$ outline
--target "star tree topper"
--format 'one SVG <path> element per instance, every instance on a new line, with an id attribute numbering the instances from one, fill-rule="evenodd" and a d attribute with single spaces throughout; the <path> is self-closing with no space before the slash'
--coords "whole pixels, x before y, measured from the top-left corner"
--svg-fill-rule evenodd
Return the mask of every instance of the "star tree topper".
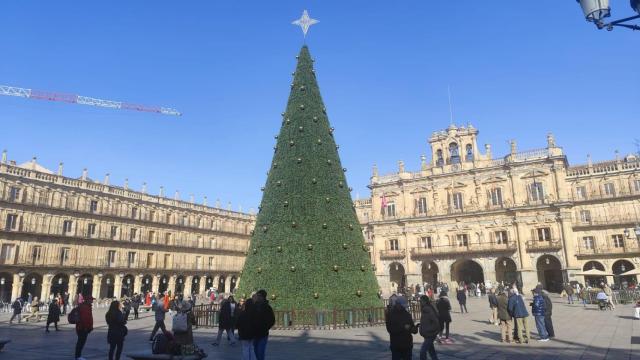
<path id="1" fill-rule="evenodd" d="M 302 15 L 301 18 L 296 20 L 292 22 L 292 24 L 300 26 L 303 32 L 305 38 L 308 31 L 310 27 L 311 26 L 318 23 L 319 21 L 310 17 L 307 10 L 304 10 Z"/>

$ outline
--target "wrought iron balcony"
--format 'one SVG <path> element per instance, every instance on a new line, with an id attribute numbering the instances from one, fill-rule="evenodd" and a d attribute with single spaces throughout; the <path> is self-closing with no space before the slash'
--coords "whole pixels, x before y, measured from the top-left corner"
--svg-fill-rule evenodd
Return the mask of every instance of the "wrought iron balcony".
<path id="1" fill-rule="evenodd" d="M 562 249 L 562 245 L 561 241 L 557 239 L 543 240 L 537 240 L 533 240 L 527 241 L 526 246 L 527 251 L 556 251 Z"/>
<path id="2" fill-rule="evenodd" d="M 381 250 L 380 253 L 380 258 L 383 259 L 401 259 L 405 258 L 406 254 L 404 249 L 400 249 L 398 250 Z"/>
<path id="3" fill-rule="evenodd" d="M 478 253 L 495 252 L 511 252 L 517 249 L 515 242 L 497 243 L 492 242 L 488 243 L 475 243 L 464 245 L 451 245 L 437 246 L 428 248 L 422 247 L 415 247 L 411 249 L 411 253 L 412 257 L 431 256 L 435 255 L 452 254 Z"/>

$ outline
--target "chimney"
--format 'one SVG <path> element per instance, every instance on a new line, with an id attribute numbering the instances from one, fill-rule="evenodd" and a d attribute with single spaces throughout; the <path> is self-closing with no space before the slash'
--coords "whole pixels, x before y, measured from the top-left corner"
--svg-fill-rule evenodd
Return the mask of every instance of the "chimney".
<path id="1" fill-rule="evenodd" d="M 84 168 L 82 173 L 81 180 L 86 181 L 87 181 L 88 173 L 88 172 L 87 168 Z"/>
<path id="2" fill-rule="evenodd" d="M 179 190 L 176 190 L 174 194 L 174 200 L 180 200 L 180 195 Z"/>
<path id="3" fill-rule="evenodd" d="M 194 204 L 193 203 L 195 202 L 194 197 L 194 195 L 192 194 L 190 194 L 190 203 Z"/>
<path id="4" fill-rule="evenodd" d="M 489 161 L 490 160 L 492 159 L 491 146 L 490 144 L 485 144 L 485 151 L 486 157 Z"/>
<path id="5" fill-rule="evenodd" d="M 7 150 L 5 149 L 4 151 L 3 149 L 1 161 L 2 164 L 6 164 L 7 162 Z"/>
<path id="6" fill-rule="evenodd" d="M 147 193 L 147 183 L 145 182 L 143 182 L 141 192 L 145 194 Z"/>
<path id="7" fill-rule="evenodd" d="M 422 171 L 426 171 L 427 170 L 427 166 L 426 157 L 424 154 L 420 156 L 421 162 L 421 169 Z"/>
<path id="8" fill-rule="evenodd" d="M 404 173 L 405 171 L 405 166 L 403 161 L 401 160 L 399 161 L 398 162 L 398 172 L 400 173 Z"/>
<path id="9" fill-rule="evenodd" d="M 108 172 L 105 176 L 104 181 L 104 185 L 109 185 L 109 181 L 110 175 Z"/>
<path id="10" fill-rule="evenodd" d="M 34 156 L 31 161 L 31 170 L 36 170 L 36 168 L 37 158 Z"/>
<path id="11" fill-rule="evenodd" d="M 64 165 L 63 162 L 60 162 L 58 168 L 58 170 L 57 175 L 59 176 L 63 176 L 63 169 Z"/>
<path id="12" fill-rule="evenodd" d="M 511 151 L 511 155 L 515 155 L 517 152 L 517 145 L 516 140 L 511 140 L 510 143 Z"/>
<path id="13" fill-rule="evenodd" d="M 128 178 L 125 178 L 124 182 L 124 186 L 123 186 L 125 190 L 128 190 L 129 185 L 128 182 Z"/>
<path id="14" fill-rule="evenodd" d="M 203 203 L 204 206 L 208 206 L 208 201 L 207 196 L 204 196 Z"/>
<path id="15" fill-rule="evenodd" d="M 376 164 L 373 164 L 372 173 L 372 177 L 378 177 L 378 169 Z"/>
<path id="16" fill-rule="evenodd" d="M 162 186 L 160 186 L 159 196 L 162 197 L 164 197 L 164 187 Z"/>

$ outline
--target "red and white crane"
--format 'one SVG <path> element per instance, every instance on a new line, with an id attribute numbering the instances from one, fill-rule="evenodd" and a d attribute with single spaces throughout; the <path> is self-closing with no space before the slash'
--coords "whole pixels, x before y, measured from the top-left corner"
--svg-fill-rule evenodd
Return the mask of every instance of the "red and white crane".
<path id="1" fill-rule="evenodd" d="M 158 113 L 168 115 L 181 116 L 180 112 L 172 108 L 148 106 L 117 101 L 100 99 L 73 94 L 52 92 L 2 85 L 0 85 L 0 95 L 21 97 L 25 98 L 43 100 L 55 101 L 94 106 L 118 109 Z"/>

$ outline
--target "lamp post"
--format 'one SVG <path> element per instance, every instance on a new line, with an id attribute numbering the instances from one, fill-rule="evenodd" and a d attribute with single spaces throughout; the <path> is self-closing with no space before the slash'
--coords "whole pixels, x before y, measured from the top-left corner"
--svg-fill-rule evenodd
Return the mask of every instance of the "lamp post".
<path id="1" fill-rule="evenodd" d="M 629 17 L 607 23 L 604 22 L 604 19 L 611 16 L 611 9 L 609 5 L 610 0 L 576 0 L 580 5 L 583 11 L 585 17 L 588 22 L 593 22 L 599 30 L 605 28 L 609 31 L 613 30 L 614 26 L 622 27 L 634 30 L 640 30 L 640 25 L 632 24 L 627 24 L 627 22 L 637 19 L 640 19 L 640 0 L 630 0 L 630 5 L 633 10 L 639 14 L 634 16 Z"/>

